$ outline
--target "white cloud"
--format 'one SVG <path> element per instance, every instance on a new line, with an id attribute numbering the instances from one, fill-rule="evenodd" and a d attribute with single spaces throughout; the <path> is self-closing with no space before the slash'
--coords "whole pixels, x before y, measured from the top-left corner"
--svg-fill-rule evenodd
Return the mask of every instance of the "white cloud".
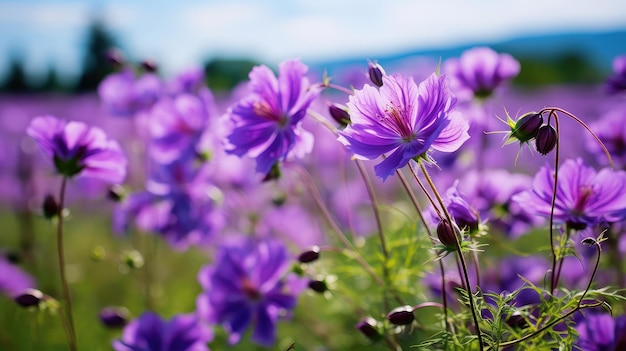
<path id="1" fill-rule="evenodd" d="M 85 14 L 88 7 L 86 3 L 35 3 L 13 2 L 2 2 L 0 5 L 0 21 L 6 24 L 10 24 L 18 26 L 27 26 L 49 30 L 56 30 L 60 28 L 77 27 L 83 26 L 87 24 L 89 19 Z"/>

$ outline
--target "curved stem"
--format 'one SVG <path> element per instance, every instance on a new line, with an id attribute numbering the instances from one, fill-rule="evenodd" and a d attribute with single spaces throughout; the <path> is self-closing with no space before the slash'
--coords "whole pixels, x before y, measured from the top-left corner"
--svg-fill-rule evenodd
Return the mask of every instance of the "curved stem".
<path id="1" fill-rule="evenodd" d="M 472 291 L 466 262 L 464 257 L 462 251 L 458 236 L 455 235 L 456 241 L 455 240 L 457 254 L 461 264 L 463 272 L 463 277 L 466 283 L 469 302 L 473 320 L 475 326 L 479 344 L 479 348 L 481 351 L 484 349 L 482 335 L 478 319 L 474 298 Z M 421 169 L 430 187 L 437 199 L 445 215 L 445 217 L 450 223 L 454 223 L 451 216 L 447 210 L 441 197 L 436 188 L 423 163 L 420 159 L 419 163 Z"/>
<path id="2" fill-rule="evenodd" d="M 331 216 L 330 212 L 324 203 L 319 192 L 307 171 L 294 164 L 294 170 L 299 173 L 308 188 L 315 203 L 330 227 L 344 247 L 350 251 L 354 258 L 362 267 L 366 272 L 372 276 L 377 285 L 384 286 L 384 282 L 376 273 L 373 269 L 363 258 L 357 251 L 339 227 L 335 220 Z M 394 296 L 398 302 L 402 304 L 401 300 L 395 293 Z"/>
<path id="3" fill-rule="evenodd" d="M 423 212 L 419 203 L 406 178 L 398 168 L 396 173 L 409 197 L 426 231 L 428 236 L 433 244 L 435 244 L 435 241 L 433 237 L 429 227 L 423 215 Z M 445 275 L 445 271 L 444 266 L 442 260 L 438 260 L 442 282 L 441 283 L 442 299 L 444 315 L 444 323 L 447 331 L 449 330 L 448 319 L 448 312 Z"/>
<path id="4" fill-rule="evenodd" d="M 69 333 L 68 343 L 70 350 L 75 351 L 77 350 L 77 345 L 75 327 L 73 318 L 71 298 L 66 276 L 65 267 L 65 260 L 63 242 L 63 213 L 65 198 L 65 192 L 68 179 L 65 175 L 62 179 L 58 208 L 57 219 L 57 251 L 63 294 L 65 302 L 67 318 L 69 327 Z"/>
<path id="5" fill-rule="evenodd" d="M 552 197 L 551 202 L 551 208 L 549 220 L 549 229 L 550 245 L 552 257 L 552 269 L 551 278 L 550 293 L 553 294 L 556 288 L 557 281 L 555 272 L 557 263 L 557 257 L 554 245 L 554 214 L 558 184 L 558 170 L 559 166 L 560 144 L 560 128 L 558 116 L 554 114 L 557 136 L 555 154 L 554 177 L 554 184 Z M 551 111 L 550 116 L 553 115 Z"/>
<path id="6" fill-rule="evenodd" d="M 541 110 L 540 113 L 546 112 L 547 111 L 551 111 L 551 113 L 555 111 L 561 112 L 571 118 L 582 126 L 599 144 L 608 158 L 611 169 L 614 169 L 614 164 L 611 156 L 608 150 L 604 144 L 594 132 L 581 120 L 577 117 L 571 113 L 563 109 L 556 107 L 548 107 Z M 557 135 L 559 135 L 558 132 L 557 130 Z"/>

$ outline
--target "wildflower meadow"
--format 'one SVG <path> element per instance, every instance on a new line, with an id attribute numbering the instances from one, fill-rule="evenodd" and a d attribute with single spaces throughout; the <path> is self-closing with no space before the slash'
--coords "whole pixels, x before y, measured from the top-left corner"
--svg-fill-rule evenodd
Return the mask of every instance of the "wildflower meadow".
<path id="1" fill-rule="evenodd" d="M 170 78 L 159 73 L 158 64 L 108 57 L 114 71 L 100 82 L 97 93 L 44 99 L 6 95 L 0 97 L 0 203 L 3 232 L 0 239 L 0 350 L 204 351 L 209 350 L 555 350 L 626 351 L 626 232 L 626 56 L 616 57 L 604 84 L 589 86 L 545 86 L 530 90 L 510 85 L 524 67 L 514 56 L 477 46 L 456 57 L 436 62 L 420 61 L 402 68 L 384 67 L 374 60 L 331 73 L 311 68 L 298 58 L 252 68 L 246 81 L 224 94 L 209 90 L 203 70 L 192 67 Z"/>

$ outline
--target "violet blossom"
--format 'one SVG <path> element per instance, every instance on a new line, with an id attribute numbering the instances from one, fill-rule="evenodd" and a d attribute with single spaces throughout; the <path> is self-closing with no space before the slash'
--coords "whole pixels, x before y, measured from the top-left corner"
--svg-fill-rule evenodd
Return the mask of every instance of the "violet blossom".
<path id="1" fill-rule="evenodd" d="M 486 47 L 475 47 L 462 53 L 461 58 L 452 58 L 445 61 L 443 67 L 443 71 L 450 77 L 452 90 L 459 96 L 459 99 L 471 99 L 471 97 L 485 98 L 491 95 L 494 90 L 505 82 L 517 76 L 520 71 L 520 63 L 508 54 L 499 54 L 490 48 Z"/>
<path id="2" fill-rule="evenodd" d="M 468 131 L 469 125 L 458 112 L 453 111 L 456 99 L 450 91 L 445 76 L 433 74 L 417 86 L 412 77 L 406 78 L 399 75 L 383 75 L 383 86 L 379 89 L 366 84 L 362 90 L 357 90 L 349 99 L 348 105 L 352 123 L 339 133 L 338 140 L 343 144 L 359 159 L 375 159 L 386 154 L 386 158 L 374 167 L 376 175 L 384 180 L 398 169 L 406 166 L 411 159 L 420 158 L 430 159 L 427 153 L 431 148 L 443 152 L 454 152 L 469 138 Z"/>
<path id="3" fill-rule="evenodd" d="M 626 349 L 626 316 L 622 315 L 614 318 L 610 314 L 591 312 L 584 315 L 584 319 L 575 326 L 578 333 L 578 339 L 575 344 L 578 349 L 588 351 L 617 351 Z"/>
<path id="4" fill-rule="evenodd" d="M 27 129 L 27 134 L 36 141 L 44 153 L 53 163 L 58 173 L 66 177 L 72 177 L 76 176 L 99 179 L 113 184 L 122 182 L 126 175 L 127 160 L 118 142 L 107 137 L 104 131 L 97 127 L 90 127 L 82 122 L 73 121 L 67 122 L 52 116 L 44 116 L 34 118 Z"/>
<path id="5" fill-rule="evenodd" d="M 6 259 L 3 253 L 0 253 L 0 294 L 10 297 L 14 297 L 20 294 L 27 289 L 36 287 L 35 281 L 31 276 L 16 265 L 13 264 Z"/>
<path id="6" fill-rule="evenodd" d="M 290 155 L 301 157 L 310 152 L 313 144 L 313 135 L 301 128 L 301 123 L 311 103 L 319 94 L 322 88 L 310 84 L 306 76 L 308 68 L 298 60 L 288 60 L 280 63 L 278 77 L 266 66 L 262 65 L 254 67 L 249 75 L 251 93 L 228 110 L 228 115 L 233 124 L 233 128 L 227 139 L 228 144 L 227 151 L 238 156 L 246 156 L 256 159 L 256 171 L 266 175 L 278 161 L 286 159 Z"/>
<path id="7" fill-rule="evenodd" d="M 583 229 L 591 225 L 616 222 L 626 218 L 626 171 L 613 171 L 607 168 L 603 169 L 599 172 L 588 166 L 580 158 L 575 160 L 569 159 L 559 167 L 556 199 L 554 209 L 554 218 L 556 223 L 566 223 L 571 229 Z M 550 217 L 554 183 L 554 171 L 547 167 L 543 167 L 534 177 L 532 189 L 518 194 L 512 199 L 522 206 L 533 210 L 536 214 L 546 217 Z"/>
<path id="8" fill-rule="evenodd" d="M 613 60 L 613 74 L 606 80 L 605 85 L 605 89 L 608 94 L 617 94 L 626 91 L 626 55 L 622 55 L 617 57 Z"/>
<path id="9" fill-rule="evenodd" d="M 130 322 L 124 329 L 121 338 L 113 342 L 113 348 L 117 351 L 209 351 L 207 344 L 213 339 L 213 333 L 205 326 L 193 315 L 176 315 L 168 321 L 164 320 L 159 316 L 151 312 L 145 312 L 138 318 Z"/>
<path id="10" fill-rule="evenodd" d="M 115 116 L 130 117 L 139 112 L 149 109 L 160 97 L 163 93 L 163 85 L 157 75 L 150 73 L 146 73 L 137 78 L 130 68 L 120 72 L 109 75 L 98 85 L 98 94 L 106 109 Z"/>
<path id="11" fill-rule="evenodd" d="M 204 290 L 197 300 L 197 310 L 200 316 L 210 323 L 222 324 L 230 336 L 228 341 L 232 344 L 237 343 L 248 328 L 253 324 L 252 340 L 256 343 L 270 348 L 276 341 L 276 324 L 281 317 L 296 306 L 296 296 L 288 289 L 284 278 L 289 266 L 287 249 L 279 241 L 263 241 L 255 242 L 250 240 L 224 246 L 219 250 L 214 264 L 203 268 L 200 272 L 198 278 Z"/>

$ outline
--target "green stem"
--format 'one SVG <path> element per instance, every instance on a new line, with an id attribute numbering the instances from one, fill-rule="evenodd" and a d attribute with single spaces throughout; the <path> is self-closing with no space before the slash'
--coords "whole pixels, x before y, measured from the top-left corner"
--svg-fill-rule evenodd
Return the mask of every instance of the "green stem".
<path id="1" fill-rule="evenodd" d="M 554 246 L 554 212 L 556 200 L 556 196 L 558 187 L 558 170 L 560 150 L 560 140 L 559 136 L 560 130 L 558 115 L 550 113 L 554 115 L 557 135 L 556 147 L 555 152 L 555 159 L 554 182 L 553 192 L 551 202 L 551 208 L 549 220 L 549 231 L 550 243 L 552 258 L 552 269 L 551 278 L 550 293 L 553 294 L 556 288 L 557 281 L 555 272 L 557 263 L 557 259 L 556 252 Z"/>
<path id="2" fill-rule="evenodd" d="M 71 298 L 66 276 L 65 265 L 65 259 L 63 243 L 63 216 L 65 197 L 65 192 L 68 179 L 65 175 L 62 179 L 58 208 L 57 219 L 57 250 L 59 267 L 63 293 L 66 309 L 67 318 L 69 327 L 68 340 L 68 344 L 71 351 L 77 351 L 77 346 L 75 326 L 73 318 Z"/>
<path id="3" fill-rule="evenodd" d="M 423 212 L 419 203 L 406 178 L 399 169 L 395 171 L 409 197 L 426 231 L 429 238 L 434 245 L 435 241 L 428 225 L 423 215 Z M 442 296 L 442 300 L 444 315 L 444 323 L 447 331 L 449 331 L 448 317 L 447 298 L 446 290 L 445 271 L 444 266 L 442 260 L 438 260 L 442 282 L 441 285 Z"/>
<path id="4" fill-rule="evenodd" d="M 466 262 L 464 258 L 458 236 L 455 235 L 456 241 L 456 249 L 463 271 L 463 277 L 466 283 L 470 308 L 475 326 L 479 344 L 479 350 L 484 350 L 482 335 L 479 323 L 473 295 L 472 291 Z M 447 210 L 443 201 L 424 165 L 421 159 L 418 163 L 430 187 L 437 199 L 445 215 L 445 217 L 450 223 L 454 223 L 451 216 Z"/>

